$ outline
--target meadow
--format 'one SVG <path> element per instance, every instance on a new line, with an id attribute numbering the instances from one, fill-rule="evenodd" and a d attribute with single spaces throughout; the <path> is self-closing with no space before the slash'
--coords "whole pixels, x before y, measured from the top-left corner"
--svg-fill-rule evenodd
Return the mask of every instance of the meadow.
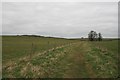
<path id="1" fill-rule="evenodd" d="M 47 50 L 55 47 L 67 44 L 72 42 L 74 41 L 63 39 L 57 38 L 59 39 L 55 38 L 46 38 L 40 37 L 24 36 L 3 36 L 2 38 L 3 48 L 2 46 L 3 50 L 3 54 L 4 53 L 2 57 L 3 57 L 3 63 L 5 63 L 7 61 L 12 60 L 16 60 L 14 59 L 18 58 L 32 54 L 33 54 Z"/>
<path id="2" fill-rule="evenodd" d="M 73 39 L 55 38 L 45 37 L 25 36 L 3 36 L 2 39 L 2 60 L 3 64 L 2 69 L 3 78 L 116 78 L 118 75 L 118 40 L 112 40 L 106 41 L 108 40 L 98 41 L 92 41 L 94 42 L 88 41 L 82 41 L 78 39 Z"/>

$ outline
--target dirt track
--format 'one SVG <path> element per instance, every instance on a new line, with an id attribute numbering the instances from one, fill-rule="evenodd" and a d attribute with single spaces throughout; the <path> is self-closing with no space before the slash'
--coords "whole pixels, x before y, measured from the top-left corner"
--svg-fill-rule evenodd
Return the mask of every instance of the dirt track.
<path id="1" fill-rule="evenodd" d="M 15 78 L 17 77 L 18 78 L 24 77 L 22 78 L 95 78 L 100 76 L 107 77 L 105 76 L 110 76 L 115 74 L 114 72 L 116 69 L 113 70 L 113 72 L 103 72 L 103 70 L 106 70 L 109 64 L 109 68 L 114 69 L 112 68 L 117 66 L 110 66 L 110 65 L 114 63 L 108 63 L 110 64 L 103 62 L 106 60 L 107 62 L 111 60 L 112 58 L 112 56 L 107 56 L 104 54 L 103 54 L 102 50 L 96 48 L 93 50 L 91 50 L 91 48 L 88 43 L 89 42 L 76 42 L 78 43 L 73 43 L 56 47 L 43 52 L 34 54 L 31 56 L 27 56 L 23 58 L 21 58 L 17 61 L 9 61 L 8 64 L 7 64 L 3 66 L 4 74 L 8 74 L 4 76 L 6 77 Z M 104 76 L 100 73 L 106 74 Z M 104 56 L 104 60 L 103 58 Z M 104 64 L 106 65 L 103 65 Z M 96 74 L 97 73 L 99 74 Z"/>

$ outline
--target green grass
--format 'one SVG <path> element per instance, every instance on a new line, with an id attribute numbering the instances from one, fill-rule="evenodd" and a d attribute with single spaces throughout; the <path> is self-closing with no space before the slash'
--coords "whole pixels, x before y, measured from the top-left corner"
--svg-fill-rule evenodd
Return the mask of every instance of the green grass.
<path id="1" fill-rule="evenodd" d="M 113 40 L 109 41 L 103 41 L 101 42 L 97 41 L 99 42 L 94 42 L 93 44 L 94 46 L 98 46 L 104 48 L 109 50 L 107 51 L 110 51 L 116 54 L 118 54 L 118 40 Z M 119 39 L 119 41 L 120 41 L 120 40 Z"/>
<path id="2" fill-rule="evenodd" d="M 2 44 L 3 52 L 2 50 L 3 56 L 2 54 L 3 59 L 3 63 L 5 63 L 7 61 L 12 60 L 16 60 L 14 59 L 18 58 L 29 55 L 29 54 L 33 54 L 47 50 L 58 46 L 67 44 L 73 42 L 72 40 L 61 39 L 51 38 L 47 38 L 35 37 L 19 36 L 3 36 L 2 39 Z"/>
<path id="3" fill-rule="evenodd" d="M 85 55 L 86 59 L 93 67 L 93 69 L 97 75 L 97 77 L 110 78 L 114 78 L 118 76 L 118 41 L 116 40 L 112 40 L 114 41 L 110 41 L 94 42 L 89 42 L 90 46 L 91 46 L 91 50 Z"/>
<path id="4" fill-rule="evenodd" d="M 3 57 L 3 77 L 6 78 L 10 77 L 15 78 L 79 78 L 113 78 L 117 76 L 118 74 L 118 67 L 117 69 L 118 61 L 118 41 L 116 40 L 108 41 L 104 41 L 98 42 L 100 41 L 92 42 L 88 41 L 72 40 L 65 39 L 49 38 L 37 37 L 17 36 L 3 36 L 3 47 L 3 53 L 2 51 Z M 75 44 L 69 44 L 71 43 L 77 43 Z M 31 57 L 28 56 L 32 55 L 31 56 Z M 58 47 L 61 46 L 63 47 Z"/>
<path id="5" fill-rule="evenodd" d="M 0 35 L 0 78 L 2 78 L 2 37 Z"/>

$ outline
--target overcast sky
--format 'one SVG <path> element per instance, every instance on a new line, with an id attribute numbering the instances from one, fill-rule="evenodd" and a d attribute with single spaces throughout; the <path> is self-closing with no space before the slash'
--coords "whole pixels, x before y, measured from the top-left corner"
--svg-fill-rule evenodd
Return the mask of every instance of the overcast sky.
<path id="1" fill-rule="evenodd" d="M 46 36 L 62 37 L 67 38 L 74 38 L 87 37 L 88 33 L 90 30 L 94 30 L 97 32 L 101 32 L 104 38 L 105 37 L 117 37 L 118 35 L 118 3 L 116 2 L 73 2 L 4 2 L 2 5 L 2 34 L 12 35 L 19 34 L 34 34 Z"/>

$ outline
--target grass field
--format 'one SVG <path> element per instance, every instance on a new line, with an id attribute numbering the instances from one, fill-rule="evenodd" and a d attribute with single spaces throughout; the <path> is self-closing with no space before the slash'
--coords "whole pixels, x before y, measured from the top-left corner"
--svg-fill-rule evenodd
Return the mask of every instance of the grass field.
<path id="1" fill-rule="evenodd" d="M 3 73 L 3 78 L 50 78 L 114 78 L 118 76 L 118 40 L 104 41 L 99 42 L 99 41 L 92 42 L 88 41 L 74 40 L 54 38 L 37 37 L 19 36 L 3 36 L 2 41 L 2 47 L 3 53 L 2 51 Z"/>
<path id="2" fill-rule="evenodd" d="M 2 37 L 0 35 L 0 78 L 2 78 Z"/>

